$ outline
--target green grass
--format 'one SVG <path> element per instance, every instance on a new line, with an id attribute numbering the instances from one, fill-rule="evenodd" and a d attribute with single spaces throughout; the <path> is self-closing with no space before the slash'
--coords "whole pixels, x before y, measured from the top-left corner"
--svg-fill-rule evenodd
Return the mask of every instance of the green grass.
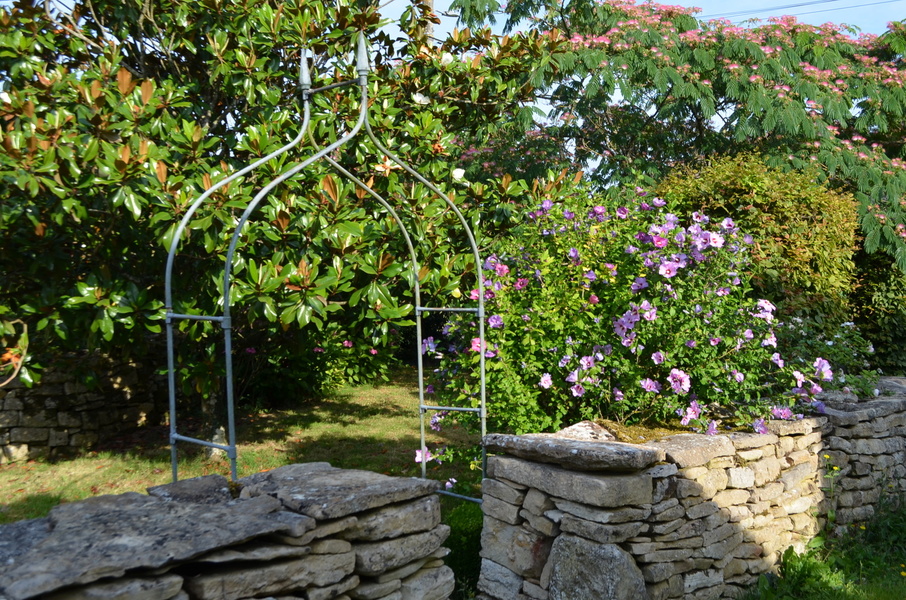
<path id="1" fill-rule="evenodd" d="M 906 596 L 906 502 L 882 502 L 875 517 L 866 524 L 852 527 L 848 534 L 840 538 L 826 540 L 817 537 L 810 550 L 801 555 L 789 550 L 782 557 L 779 577 L 762 577 L 757 586 L 743 600 L 903 600 Z"/>
<path id="2" fill-rule="evenodd" d="M 342 389 L 325 399 L 303 402 L 292 410 L 237 411 L 238 477 L 294 463 L 324 461 L 341 468 L 362 469 L 394 476 L 421 476 L 421 467 L 413 461 L 419 444 L 418 396 L 414 369 L 403 369 L 387 384 Z M 109 441 L 86 456 L 54 463 L 31 461 L 0 466 L 0 524 L 45 516 L 55 505 L 104 494 L 118 494 L 130 491 L 144 492 L 146 488 L 172 481 L 167 426 L 154 426 Z M 479 505 L 442 496 L 443 517 L 453 530 L 446 544 L 452 551 L 446 559 L 457 575 L 456 600 L 471 598 L 477 581 L 481 520 Z M 211 474 L 229 475 L 229 463 L 223 458 L 206 459 L 198 446 L 180 445 L 179 479 Z M 443 481 L 453 477 L 459 481 L 454 491 L 473 497 L 480 495 L 478 473 L 462 462 L 438 464 L 431 461 L 427 477 Z M 434 452 L 443 447 L 464 449 L 474 447 L 480 440 L 454 424 L 449 416 L 439 433 L 428 429 L 428 447 Z M 180 432 L 195 435 L 192 418 L 180 419 Z M 291 399 L 279 399 L 278 405 L 292 405 Z"/>
<path id="3" fill-rule="evenodd" d="M 237 426 L 239 477 L 293 463 L 324 461 L 341 468 L 364 469 L 395 476 L 420 476 L 420 466 L 413 461 L 419 444 L 418 402 L 414 370 L 406 369 L 399 372 L 389 384 L 342 389 L 325 399 L 303 402 L 294 410 L 238 411 Z M 86 456 L 54 463 L 31 461 L 0 466 L 0 523 L 44 516 L 54 505 L 97 495 L 139 491 L 172 481 L 167 426 L 155 426 L 109 441 Z M 179 479 L 217 473 L 229 476 L 229 464 L 225 458 L 205 459 L 198 446 L 183 444 L 180 448 Z M 446 419 L 441 432 L 428 431 L 428 447 L 434 451 L 445 446 L 463 448 L 474 446 L 479 441 Z M 444 481 L 452 476 L 462 482 L 478 479 L 463 465 L 431 462 L 428 477 Z M 463 483 L 457 490 L 467 495 L 477 495 L 477 489 Z M 180 420 L 180 427 L 191 427 L 193 420 Z M 285 398 L 279 404 L 290 404 Z"/>

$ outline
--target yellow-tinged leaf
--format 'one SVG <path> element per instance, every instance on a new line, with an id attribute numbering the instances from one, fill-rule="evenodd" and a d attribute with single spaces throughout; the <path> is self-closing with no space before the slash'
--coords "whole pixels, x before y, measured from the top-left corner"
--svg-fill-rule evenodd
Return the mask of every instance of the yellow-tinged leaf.
<path id="1" fill-rule="evenodd" d="M 321 187 L 335 203 L 338 203 L 339 199 L 338 189 L 334 180 L 330 175 L 326 175 L 321 182 Z"/>
<path id="2" fill-rule="evenodd" d="M 210 174 L 206 173 L 204 174 L 203 175 L 203 185 L 205 190 L 209 189 L 213 186 L 212 181 Z"/>
<path id="3" fill-rule="evenodd" d="M 131 157 L 131 150 L 128 145 L 124 145 L 121 149 L 120 154 L 120 159 L 124 164 L 128 165 L 130 161 Z"/>
<path id="4" fill-rule="evenodd" d="M 147 105 L 150 101 L 153 94 L 154 86 L 153 81 L 149 79 L 143 82 L 140 87 L 142 100 L 143 105 Z"/>
<path id="5" fill-rule="evenodd" d="M 93 80 L 90 87 L 91 99 L 95 100 L 101 96 L 102 92 L 102 83 L 98 80 Z"/>
<path id="6" fill-rule="evenodd" d="M 168 173 L 167 169 L 167 165 L 162 161 L 158 160 L 155 165 L 155 169 L 157 178 L 160 183 L 163 184 L 166 182 Z"/>
<path id="7" fill-rule="evenodd" d="M 124 96 L 132 92 L 136 84 L 133 82 L 131 73 L 126 68 L 120 68 L 117 74 L 117 82 L 119 91 Z"/>
<path id="8" fill-rule="evenodd" d="M 279 210 L 276 218 L 274 222 L 281 231 L 286 231 L 290 223 L 290 216 L 287 212 L 283 210 Z"/>

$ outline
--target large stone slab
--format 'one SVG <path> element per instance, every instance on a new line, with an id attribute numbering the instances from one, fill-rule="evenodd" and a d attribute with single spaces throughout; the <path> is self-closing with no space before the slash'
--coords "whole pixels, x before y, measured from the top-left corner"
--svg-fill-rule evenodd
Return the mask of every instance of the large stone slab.
<path id="1" fill-rule="evenodd" d="M 174 598 L 179 592 L 182 586 L 183 578 L 177 575 L 166 575 L 155 578 L 126 578 L 104 583 L 97 583 L 79 588 L 72 588 L 44 596 L 44 600 L 168 600 Z"/>
<path id="2" fill-rule="evenodd" d="M 719 435 L 710 436 L 702 434 L 680 434 L 650 443 L 651 445 L 660 448 L 665 451 L 668 459 L 680 468 L 686 468 L 704 465 L 713 459 L 722 456 L 731 456 L 735 454 L 735 449 L 734 445 L 727 436 Z"/>
<path id="3" fill-rule="evenodd" d="M 491 434 L 484 436 L 482 443 L 488 452 L 502 453 L 534 461 L 558 465 L 568 469 L 584 471 L 610 471 L 625 472 L 638 471 L 664 459 L 665 455 L 662 449 L 617 442 L 601 441 L 586 441 L 560 437 L 556 434 L 528 434 L 524 435 Z"/>
<path id="4" fill-rule="evenodd" d="M 339 535 L 342 539 L 372 541 L 400 536 L 432 529 L 440 523 L 441 517 L 439 496 L 435 495 L 428 495 L 413 501 L 384 507 L 358 516 L 357 523 Z"/>
<path id="5" fill-rule="evenodd" d="M 530 462 L 516 458 L 504 456 L 489 457 L 489 471 L 492 477 L 508 479 L 542 491 L 555 497 L 599 507 L 618 507 L 651 503 L 653 494 L 652 477 L 648 474 L 620 475 L 609 474 L 605 476 L 600 476 L 563 469 L 555 466 Z"/>
<path id="6" fill-rule="evenodd" d="M 525 528 L 509 524 L 487 516 L 483 520 L 480 557 L 491 560 L 524 577 L 533 578 L 539 577 L 547 560 L 552 540 L 546 536 L 526 530 Z"/>
<path id="7" fill-rule="evenodd" d="M 611 600 L 645 600 L 649 598 L 643 575 L 631 555 L 613 544 L 601 544 L 589 541 L 579 537 L 564 534 L 558 537 L 551 552 L 552 569 L 549 588 L 549 596 L 551 600 L 575 600 L 580 599 Z"/>
<path id="8" fill-rule="evenodd" d="M 430 531 L 376 542 L 360 543 L 355 545 L 356 562 L 355 570 L 357 574 L 365 576 L 374 576 L 391 569 L 395 569 L 420 558 L 428 556 L 439 548 L 451 531 L 448 525 L 440 525 Z"/>
<path id="9" fill-rule="evenodd" d="M 203 504 L 214 504 L 227 502 L 233 499 L 230 489 L 229 481 L 221 475 L 209 475 L 201 477 L 183 480 L 168 484 L 146 488 L 149 495 L 165 500 Z"/>
<path id="10" fill-rule="evenodd" d="M 26 520 L 8 524 L 0 525 L 0 573 L 4 567 L 14 564 L 17 557 L 28 553 L 31 549 L 50 535 L 52 527 L 50 519 L 46 518 Z"/>
<path id="11" fill-rule="evenodd" d="M 334 519 L 427 495 L 441 488 L 440 482 L 424 479 L 391 477 L 366 471 L 337 469 L 325 462 L 288 465 L 241 479 L 243 497 L 270 495 L 277 498 L 288 508 L 317 519 Z"/>
<path id="12" fill-rule="evenodd" d="M 300 559 L 259 564 L 245 568 L 238 568 L 234 566 L 223 568 L 189 578 L 185 581 L 185 588 L 193 597 L 205 600 L 237 600 L 245 598 L 260 597 L 292 590 L 300 590 L 310 586 L 325 587 L 339 583 L 352 573 L 355 565 L 355 554 L 351 552 L 344 554 L 311 555 Z"/>
<path id="13" fill-rule="evenodd" d="M 22 600 L 69 586 L 90 583 L 105 577 L 118 577 L 135 568 L 157 568 L 196 557 L 218 548 L 242 543 L 263 535 L 286 530 L 287 525 L 274 518 L 280 503 L 268 497 L 215 505 L 169 502 L 136 493 L 114 496 L 103 496 L 55 507 L 49 517 L 51 529 L 49 535 L 26 552 L 10 559 L 0 574 L 0 597 L 4 593 L 12 600 Z"/>

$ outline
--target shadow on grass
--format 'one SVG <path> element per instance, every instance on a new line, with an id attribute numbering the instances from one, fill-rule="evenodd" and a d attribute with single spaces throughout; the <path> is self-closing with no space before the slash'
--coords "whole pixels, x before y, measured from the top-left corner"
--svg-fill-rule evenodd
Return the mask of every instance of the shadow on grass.
<path id="1" fill-rule="evenodd" d="M 27 494 L 23 493 L 14 495 L 6 500 L 0 507 L 0 524 L 3 524 L 25 519 L 30 519 L 45 516 L 51 508 L 59 504 L 63 498 L 62 494 L 44 493 Z"/>

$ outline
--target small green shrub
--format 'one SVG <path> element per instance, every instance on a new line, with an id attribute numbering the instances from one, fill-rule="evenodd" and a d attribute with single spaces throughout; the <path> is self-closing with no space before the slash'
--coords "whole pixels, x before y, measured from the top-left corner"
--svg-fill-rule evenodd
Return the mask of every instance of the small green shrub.
<path id="1" fill-rule="evenodd" d="M 906 275 L 899 271 L 888 256 L 877 253 L 870 255 L 860 251 L 856 256 L 858 271 L 858 285 L 854 292 L 855 319 L 861 329 L 874 346 L 875 354 L 872 360 L 873 365 L 887 374 L 906 375 Z"/>
<path id="2" fill-rule="evenodd" d="M 756 239 L 751 251 L 752 284 L 756 295 L 773 301 L 786 313 L 818 314 L 831 317 L 831 325 L 848 320 L 848 296 L 854 284 L 853 254 L 855 249 L 857 222 L 856 204 L 851 195 L 830 190 L 820 184 L 808 173 L 781 170 L 769 167 L 759 155 L 742 154 L 735 156 L 718 158 L 701 167 L 676 170 L 661 182 L 655 192 L 679 204 L 678 210 L 687 216 L 695 211 L 702 211 L 718 219 L 729 217 Z"/>

